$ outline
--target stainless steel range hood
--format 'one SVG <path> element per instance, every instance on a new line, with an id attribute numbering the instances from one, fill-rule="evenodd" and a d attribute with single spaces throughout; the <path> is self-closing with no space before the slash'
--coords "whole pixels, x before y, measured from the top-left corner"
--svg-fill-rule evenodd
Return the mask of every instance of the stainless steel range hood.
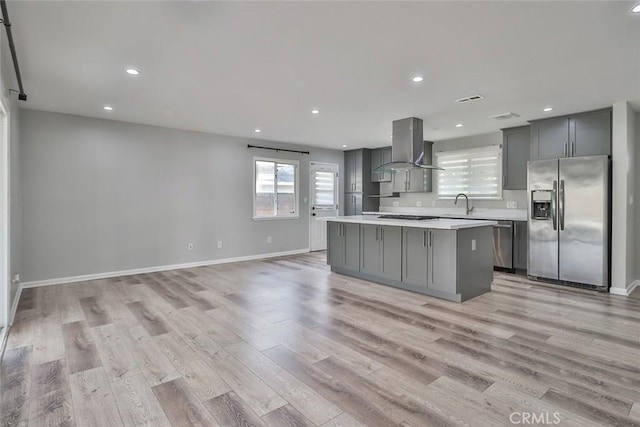
<path id="1" fill-rule="evenodd" d="M 444 170 L 432 164 L 424 164 L 424 157 L 423 122 L 420 118 L 411 117 L 404 119 L 393 121 L 392 150 L 392 161 L 382 165 L 374 170 L 379 171 L 385 171 L 404 170 L 416 168 Z"/>

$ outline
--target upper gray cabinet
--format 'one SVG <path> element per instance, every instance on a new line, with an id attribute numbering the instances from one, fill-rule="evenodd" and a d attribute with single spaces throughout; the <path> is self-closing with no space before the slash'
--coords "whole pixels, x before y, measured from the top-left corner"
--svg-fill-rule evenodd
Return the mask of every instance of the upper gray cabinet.
<path id="1" fill-rule="evenodd" d="M 432 192 L 432 169 L 416 168 L 394 171 L 392 174 L 392 184 L 393 192 L 407 193 L 412 192 Z M 428 141 L 424 141 L 424 153 L 423 164 L 432 164 L 432 150 L 433 142 Z"/>
<path id="2" fill-rule="evenodd" d="M 406 193 L 413 192 L 431 192 L 431 171 L 426 169 L 414 168 L 415 169 L 399 170 L 393 172 L 393 192 L 402 192 Z"/>
<path id="3" fill-rule="evenodd" d="M 611 155 L 612 125 L 612 115 L 611 110 L 604 110 L 591 113 L 579 115 L 570 118 L 569 129 L 569 135 L 571 146 L 571 156 Z"/>
<path id="4" fill-rule="evenodd" d="M 391 182 L 392 176 L 390 171 L 376 171 L 377 168 L 387 163 L 391 162 L 391 146 L 376 149 L 371 151 L 371 182 Z"/>
<path id="5" fill-rule="evenodd" d="M 530 137 L 531 133 L 530 126 L 521 126 L 513 128 L 503 129 L 503 189 L 512 190 L 526 190 L 527 186 L 527 162 L 530 158 Z"/>
<path id="6" fill-rule="evenodd" d="M 553 119 L 536 122 L 531 123 L 531 160 L 537 160 L 554 159 L 566 157 L 569 135 L 568 118 L 561 118 L 559 119 Z"/>
<path id="7" fill-rule="evenodd" d="M 611 155 L 611 109 L 597 111 L 578 114 L 566 117 L 535 121 L 531 125 L 531 160 L 537 160 L 552 159 L 570 157 L 600 155 Z"/>
<path id="8" fill-rule="evenodd" d="M 362 192 L 363 152 L 362 150 L 345 151 L 345 171 L 344 175 L 345 185 L 345 192 Z"/>

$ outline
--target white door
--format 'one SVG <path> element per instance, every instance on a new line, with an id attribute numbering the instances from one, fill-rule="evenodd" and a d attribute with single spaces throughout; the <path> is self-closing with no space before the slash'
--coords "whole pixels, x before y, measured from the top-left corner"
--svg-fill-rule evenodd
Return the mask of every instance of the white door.
<path id="1" fill-rule="evenodd" d="M 321 218 L 338 216 L 338 164 L 332 164 L 320 163 L 310 162 L 310 251 L 326 250 L 327 246 L 326 232 L 327 230 L 327 222 Z"/>

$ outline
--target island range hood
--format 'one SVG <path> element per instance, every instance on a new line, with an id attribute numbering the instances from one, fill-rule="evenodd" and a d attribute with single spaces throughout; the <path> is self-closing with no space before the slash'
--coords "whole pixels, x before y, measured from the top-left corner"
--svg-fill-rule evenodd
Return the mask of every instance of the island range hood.
<path id="1" fill-rule="evenodd" d="M 432 164 L 424 164 L 424 157 L 423 122 L 420 118 L 411 117 L 404 119 L 393 121 L 392 150 L 392 161 L 382 165 L 375 169 L 375 171 L 391 171 L 404 170 L 418 168 L 444 170 Z"/>

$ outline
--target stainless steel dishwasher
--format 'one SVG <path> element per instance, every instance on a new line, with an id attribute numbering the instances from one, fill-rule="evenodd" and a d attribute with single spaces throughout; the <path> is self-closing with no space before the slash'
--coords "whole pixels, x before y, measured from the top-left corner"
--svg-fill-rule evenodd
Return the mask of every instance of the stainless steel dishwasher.
<path id="1" fill-rule="evenodd" d="M 498 225 L 494 225 L 494 266 L 506 269 L 513 270 L 513 221 L 498 221 Z"/>

